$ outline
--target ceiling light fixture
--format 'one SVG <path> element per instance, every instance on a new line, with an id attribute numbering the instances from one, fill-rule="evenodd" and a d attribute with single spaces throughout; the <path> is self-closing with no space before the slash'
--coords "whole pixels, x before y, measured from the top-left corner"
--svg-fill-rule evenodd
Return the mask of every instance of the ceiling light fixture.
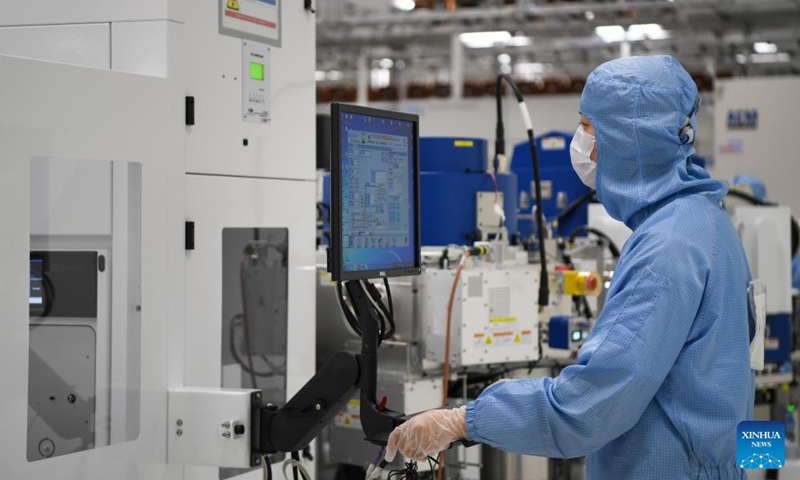
<path id="1" fill-rule="evenodd" d="M 670 37 L 670 33 L 662 28 L 660 24 L 634 24 L 629 26 L 627 30 L 620 25 L 602 26 L 595 27 L 595 34 L 599 37 L 606 43 L 611 43 L 625 41 L 658 40 L 666 39 Z"/>
<path id="2" fill-rule="evenodd" d="M 512 38 L 511 34 L 507 31 L 487 31 L 485 32 L 473 32 L 463 33 L 459 35 L 460 42 L 469 48 L 490 48 L 497 45 L 504 46 L 508 44 Z"/>
<path id="3" fill-rule="evenodd" d="M 753 45 L 753 49 L 756 53 L 763 54 L 776 53 L 778 52 L 778 48 L 776 44 L 768 42 L 755 42 Z"/>
<path id="4" fill-rule="evenodd" d="M 404 11 L 411 11 L 415 9 L 416 5 L 414 0 L 393 0 L 392 3 L 393 7 L 399 10 Z"/>
<path id="5" fill-rule="evenodd" d="M 516 47 L 520 47 L 532 45 L 532 41 L 531 37 L 521 36 L 513 36 L 508 43 L 509 46 Z"/>
<path id="6" fill-rule="evenodd" d="M 595 34 L 602 39 L 605 43 L 609 43 L 618 42 L 625 40 L 626 36 L 625 30 L 622 26 L 616 25 L 611 26 L 599 26 L 595 28 Z"/>
<path id="7" fill-rule="evenodd" d="M 669 33 L 664 30 L 659 24 L 633 24 L 628 29 L 628 35 L 627 39 L 633 41 L 643 40 L 647 39 L 652 40 L 660 40 L 669 38 Z"/>

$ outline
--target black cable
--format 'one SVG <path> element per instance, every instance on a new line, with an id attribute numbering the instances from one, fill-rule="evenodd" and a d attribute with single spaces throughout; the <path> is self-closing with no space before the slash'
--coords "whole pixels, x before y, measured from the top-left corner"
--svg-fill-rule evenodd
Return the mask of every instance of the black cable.
<path id="1" fill-rule="evenodd" d="M 299 452 L 295 451 L 291 452 L 291 458 L 299 463 L 300 459 Z M 298 475 L 298 469 L 296 465 L 297 464 L 293 464 L 293 480 L 299 480 Z"/>
<path id="2" fill-rule="evenodd" d="M 238 314 L 231 319 L 229 329 L 229 345 L 231 353 L 234 359 L 246 373 L 254 376 L 263 377 L 270 377 L 275 374 L 272 372 L 257 372 L 249 367 L 247 363 L 239 356 L 238 351 L 235 345 L 235 340 L 234 338 L 236 319 L 242 319 L 242 315 Z"/>
<path id="3" fill-rule="evenodd" d="M 495 153 L 493 163 L 493 168 L 495 175 L 499 168 L 499 155 L 505 155 L 505 133 L 502 114 L 502 76 L 498 76 L 496 82 L 496 102 L 497 112 L 495 146 Z"/>
<path id="4" fill-rule="evenodd" d="M 765 201 L 751 194 L 742 191 L 736 190 L 729 190 L 727 193 L 728 196 L 736 197 L 747 201 L 751 203 L 756 205 L 773 206 L 777 205 L 776 203 Z"/>
<path id="5" fill-rule="evenodd" d="M 342 290 L 342 282 L 337 282 L 336 286 L 336 290 L 337 298 L 339 302 L 341 309 L 344 315 L 347 322 L 351 328 L 359 337 L 362 335 L 362 331 L 355 316 L 345 301 Z"/>
<path id="6" fill-rule="evenodd" d="M 389 311 L 381 300 L 380 294 L 372 283 L 365 280 L 363 284 L 367 293 L 375 303 L 375 306 L 370 305 L 370 308 L 374 308 L 381 319 L 379 326 L 379 345 L 386 339 L 391 338 L 396 331 L 396 324 L 393 317 L 393 314 Z M 363 332 L 354 313 L 345 300 L 342 291 L 342 283 L 337 281 L 336 288 L 336 292 L 338 301 L 348 323 L 352 330 L 360 337 Z M 391 303 L 390 291 L 387 283 L 387 297 Z"/>
<path id="7" fill-rule="evenodd" d="M 416 461 L 410 461 L 405 463 L 405 468 L 401 470 L 391 470 L 388 476 L 388 479 L 406 480 L 419 480 L 420 478 L 418 471 L 418 467 Z"/>
<path id="8" fill-rule="evenodd" d="M 601 231 L 595 228 L 584 225 L 575 229 L 569 236 L 569 243 L 574 243 L 576 236 L 584 232 L 591 233 L 603 239 L 608 243 L 608 247 L 612 255 L 615 259 L 619 259 L 621 253 L 618 247 L 612 239 L 608 235 Z"/>
<path id="9" fill-rule="evenodd" d="M 264 455 L 262 459 L 263 464 L 265 469 L 267 473 L 267 478 L 268 480 L 272 480 L 273 476 L 271 460 L 269 456 L 270 455 Z"/>
<path id="10" fill-rule="evenodd" d="M 388 279 L 384 277 L 384 279 L 383 279 L 386 292 L 387 292 L 387 299 L 388 303 L 389 311 L 392 316 L 394 315 L 393 304 L 391 293 L 391 291 Z"/>
<path id="11" fill-rule="evenodd" d="M 497 77 L 496 88 L 497 112 L 497 136 L 496 143 L 495 164 L 499 163 L 498 154 L 505 154 L 505 138 L 500 142 L 499 137 L 504 137 L 504 129 L 502 125 L 502 82 L 505 81 L 511 88 L 520 106 L 525 121 L 529 145 L 531 152 L 531 160 L 534 176 L 534 187 L 537 205 L 536 212 L 537 237 L 539 245 L 540 261 L 541 265 L 538 304 L 542 308 L 549 304 L 549 285 L 544 237 L 544 216 L 542 207 L 541 178 L 538 156 L 535 141 L 534 133 L 524 101 L 524 97 L 512 77 L 507 74 L 502 74 Z"/>
<path id="12" fill-rule="evenodd" d="M 367 280 L 364 280 L 364 284 L 369 295 L 377 307 L 379 316 L 381 316 L 381 341 L 391 338 L 394 334 L 396 330 L 396 325 L 392 313 L 389 311 L 381 300 L 381 294 L 373 284 Z M 384 279 L 387 290 L 387 296 L 390 295 L 390 290 L 388 290 L 388 281 Z M 386 323 L 388 323 L 388 328 L 387 330 Z"/>
<path id="13" fill-rule="evenodd" d="M 56 291 L 52 281 L 49 276 L 45 273 L 44 268 L 41 275 L 42 281 L 43 295 L 45 304 L 41 317 L 47 317 L 52 309 L 56 298 Z"/>
<path id="14" fill-rule="evenodd" d="M 323 202 L 316 202 L 317 215 L 318 219 L 324 222 L 326 221 L 330 221 L 330 206 Z"/>
<path id="15" fill-rule="evenodd" d="M 450 264 L 448 256 L 449 254 L 449 248 L 445 247 L 438 261 L 438 265 L 440 269 L 445 269 L 449 268 L 449 264 Z"/>
<path id="16" fill-rule="evenodd" d="M 436 477 L 436 471 L 438 467 L 439 469 L 439 461 L 436 459 L 428 455 L 427 460 L 429 465 L 431 477 L 431 479 L 435 479 Z"/>
<path id="17" fill-rule="evenodd" d="M 571 214 L 579 208 L 585 202 L 594 200 L 596 197 L 596 190 L 590 190 L 580 196 L 568 205 L 557 214 L 556 220 L 560 223 L 563 219 Z"/>
<path id="18" fill-rule="evenodd" d="M 240 285 L 242 305 L 243 312 L 242 315 L 245 347 L 247 358 L 248 373 L 250 374 L 251 384 L 252 388 L 257 388 L 256 375 L 255 377 L 252 359 L 252 349 L 250 340 L 249 321 L 245 288 L 245 261 L 240 262 Z"/>

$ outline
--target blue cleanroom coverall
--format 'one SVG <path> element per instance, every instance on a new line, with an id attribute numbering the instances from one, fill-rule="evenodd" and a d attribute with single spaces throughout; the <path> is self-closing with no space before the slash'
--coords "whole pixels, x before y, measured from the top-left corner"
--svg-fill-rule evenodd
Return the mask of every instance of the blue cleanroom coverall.
<path id="1" fill-rule="evenodd" d="M 565 368 L 559 376 L 493 384 L 466 408 L 466 422 L 470 438 L 507 451 L 551 457 L 587 457 L 588 477 L 593 480 L 694 479 L 745 479 L 745 472 L 736 466 L 736 429 L 739 422 L 753 417 L 754 376 L 749 363 L 749 321 L 746 289 L 751 278 L 742 245 L 721 202 L 727 187 L 688 160 L 694 150 L 679 133 L 692 111 L 698 94 L 693 80 L 675 59 L 665 56 L 623 58 L 601 65 L 589 76 L 580 102 L 581 113 L 589 118 L 597 132 L 597 196 L 611 216 L 622 221 L 634 231 L 623 250 L 612 280 L 606 303 L 589 338 L 580 351 L 576 365 Z"/>

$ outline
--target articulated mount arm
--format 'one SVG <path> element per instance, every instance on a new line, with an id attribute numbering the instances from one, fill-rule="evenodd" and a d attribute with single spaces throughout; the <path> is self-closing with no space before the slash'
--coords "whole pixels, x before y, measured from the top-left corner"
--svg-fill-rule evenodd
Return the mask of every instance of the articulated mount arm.
<path id="1" fill-rule="evenodd" d="M 301 390 L 282 408 L 263 403 L 260 394 L 255 394 L 252 409 L 251 441 L 252 447 L 251 466 L 259 466 L 263 454 L 298 451 L 306 447 L 349 401 L 357 389 L 361 389 L 360 400 L 360 412 L 362 428 L 368 441 L 377 445 L 385 445 L 392 430 L 407 419 L 403 414 L 379 407 L 376 401 L 378 332 L 379 315 L 372 306 L 361 281 L 349 281 L 345 285 L 362 330 L 362 351 L 359 356 L 346 352 L 340 352 L 333 356 Z"/>

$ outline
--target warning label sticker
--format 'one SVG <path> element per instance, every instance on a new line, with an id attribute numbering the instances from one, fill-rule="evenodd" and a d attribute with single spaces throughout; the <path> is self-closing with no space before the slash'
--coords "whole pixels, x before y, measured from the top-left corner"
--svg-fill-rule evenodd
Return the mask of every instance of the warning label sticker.
<path id="1" fill-rule="evenodd" d="M 494 345 L 499 346 L 505 346 L 509 345 L 513 343 L 513 339 L 514 333 L 513 331 L 505 331 L 501 332 L 493 332 L 494 340 Z"/>
<path id="2" fill-rule="evenodd" d="M 501 331 L 499 332 L 507 331 L 516 327 L 517 317 L 494 317 L 489 319 L 489 328 L 494 332 Z"/>
<path id="3" fill-rule="evenodd" d="M 566 147 L 566 142 L 565 137 L 558 136 L 556 137 L 543 137 L 541 140 L 541 149 L 545 151 L 552 150 L 564 150 Z"/>
<path id="4" fill-rule="evenodd" d="M 474 334 L 473 343 L 474 347 L 514 346 L 519 345 L 529 345 L 533 343 L 533 330 L 506 330 L 504 331 L 495 331 L 487 333 L 480 332 Z"/>
<path id="5" fill-rule="evenodd" d="M 348 403 L 345 411 L 338 412 L 334 420 L 334 425 L 341 427 L 357 429 L 361 429 L 361 424 L 359 411 L 360 409 L 360 400 L 354 399 Z"/>
<path id="6" fill-rule="evenodd" d="M 526 345 L 532 344 L 533 340 L 532 330 L 523 330 L 520 335 L 520 343 Z"/>
<path id="7" fill-rule="evenodd" d="M 241 38 L 248 38 L 279 47 L 281 43 L 281 0 L 220 0 L 220 33 Z"/>
<path id="8" fill-rule="evenodd" d="M 489 319 L 489 323 L 492 324 L 502 324 L 513 323 L 517 322 L 517 317 L 494 317 Z"/>

